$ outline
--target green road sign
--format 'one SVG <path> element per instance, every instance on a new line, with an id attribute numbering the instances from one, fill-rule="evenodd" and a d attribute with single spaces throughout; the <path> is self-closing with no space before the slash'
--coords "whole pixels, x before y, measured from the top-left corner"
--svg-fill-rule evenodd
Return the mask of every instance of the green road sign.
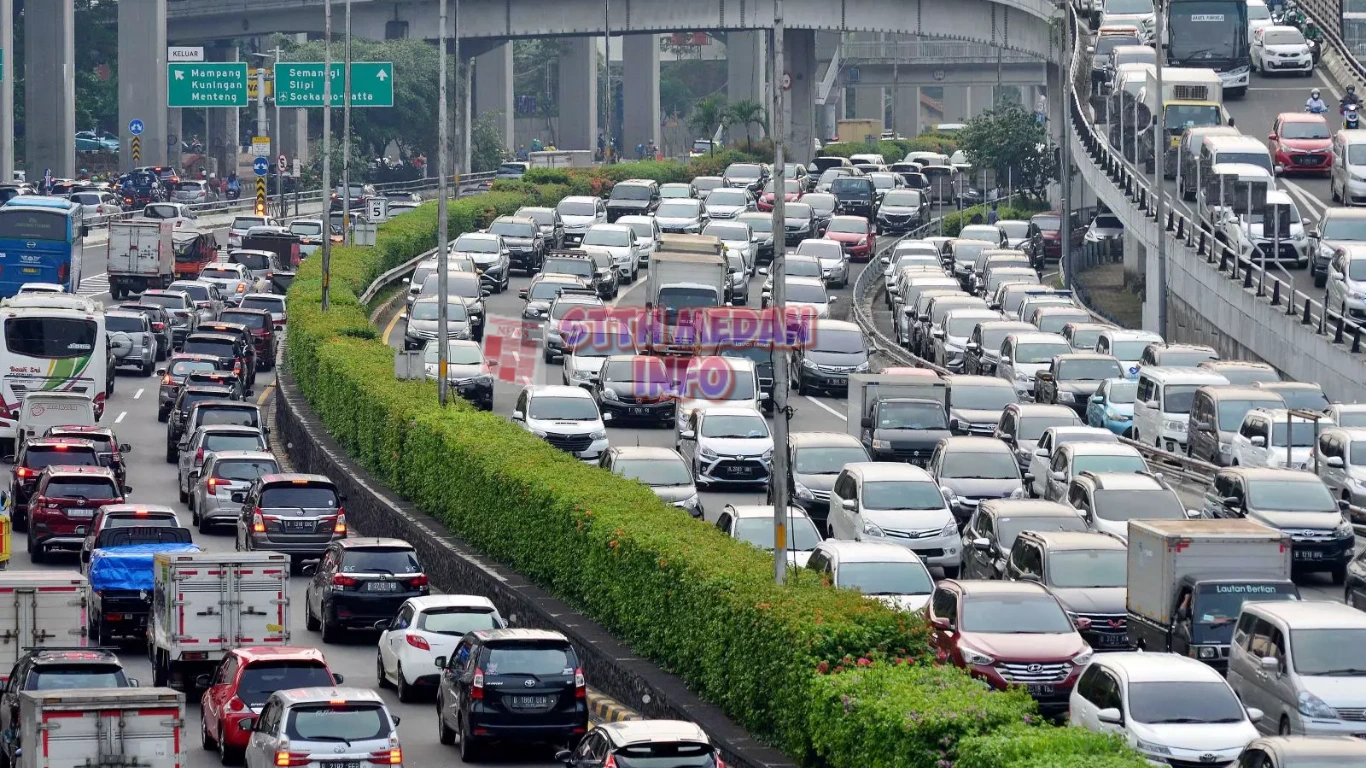
<path id="1" fill-rule="evenodd" d="M 244 62 L 197 62 L 193 63 L 167 63 L 167 80 L 168 106 L 172 108 L 223 107 L 248 107 L 248 65 Z"/>
<path id="2" fill-rule="evenodd" d="M 322 62 L 281 62 L 274 65 L 276 104 L 282 108 L 323 107 L 323 74 L 324 66 Z M 392 107 L 394 103 L 393 62 L 352 62 L 351 69 L 351 107 Z M 332 87 L 331 92 L 331 106 L 338 107 L 345 106 L 343 63 L 333 62 L 331 66 Z"/>

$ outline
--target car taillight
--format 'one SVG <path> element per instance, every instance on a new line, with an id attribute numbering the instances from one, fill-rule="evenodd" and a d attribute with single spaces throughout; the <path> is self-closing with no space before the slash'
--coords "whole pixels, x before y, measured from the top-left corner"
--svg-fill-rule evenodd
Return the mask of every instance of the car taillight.
<path id="1" fill-rule="evenodd" d="M 20 467 L 16 469 L 16 475 L 20 478 L 28 478 L 35 477 L 37 474 L 36 470 Z"/>
<path id="2" fill-rule="evenodd" d="M 427 651 L 431 650 L 430 645 L 426 639 L 420 635 L 412 633 L 406 634 L 406 640 L 408 644 L 416 648 Z"/>
<path id="3" fill-rule="evenodd" d="M 401 748 L 393 748 L 371 753 L 369 759 L 370 763 L 378 765 L 402 765 L 402 752 Z"/>
<path id="4" fill-rule="evenodd" d="M 254 510 L 253 515 L 252 529 L 254 533 L 265 533 L 265 524 L 261 509 L 258 508 Z"/>
<path id="5" fill-rule="evenodd" d="M 274 765 L 278 767 L 290 767 L 305 766 L 312 762 L 309 753 L 292 752 L 284 750 L 278 750 L 275 754 L 275 758 Z"/>
<path id="6" fill-rule="evenodd" d="M 607 757 L 602 766 L 602 768 L 617 768 L 617 766 L 614 755 L 610 754 Z"/>
<path id="7" fill-rule="evenodd" d="M 334 522 L 333 533 L 336 534 L 347 534 L 347 526 L 344 512 L 339 512 Z"/>
<path id="8" fill-rule="evenodd" d="M 714 755 L 714 759 L 716 768 L 727 768 L 726 764 L 723 761 L 719 755 Z"/>
<path id="9" fill-rule="evenodd" d="M 470 694 L 470 698 L 476 700 L 482 700 L 484 696 L 484 671 L 481 669 L 476 669 L 472 682 Z"/>
<path id="10" fill-rule="evenodd" d="M 225 481 L 215 477 L 210 477 L 207 481 L 207 489 L 212 493 L 216 488 L 219 485 L 225 484 Z"/>
<path id="11" fill-rule="evenodd" d="M 353 587 L 358 585 L 359 581 L 353 577 L 339 574 L 333 576 L 332 585 L 340 587 Z"/>
<path id="12" fill-rule="evenodd" d="M 247 707 L 239 697 L 234 696 L 229 703 L 229 708 L 235 712 L 242 711 Z"/>
<path id="13" fill-rule="evenodd" d="M 429 580 L 426 575 L 418 575 L 408 580 L 409 586 L 413 588 L 419 588 L 428 586 Z"/>
<path id="14" fill-rule="evenodd" d="M 196 452 L 194 461 L 196 465 L 202 464 L 204 457 L 204 449 L 200 447 Z"/>
<path id="15" fill-rule="evenodd" d="M 582 668 L 576 668 L 574 678 L 576 699 L 586 699 L 586 680 Z"/>
<path id="16" fill-rule="evenodd" d="M 156 323 L 152 323 L 152 328 L 156 331 L 160 331 L 164 330 L 165 326 L 164 324 L 159 322 L 154 322 Z"/>
<path id="17" fill-rule="evenodd" d="M 242 371 L 242 366 L 240 362 L 235 362 L 233 371 L 234 375 L 240 376 Z"/>

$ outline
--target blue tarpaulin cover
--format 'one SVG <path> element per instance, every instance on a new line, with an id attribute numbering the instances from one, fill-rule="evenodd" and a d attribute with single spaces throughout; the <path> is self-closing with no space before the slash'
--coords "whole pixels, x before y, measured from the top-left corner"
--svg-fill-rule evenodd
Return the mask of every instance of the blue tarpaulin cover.
<path id="1" fill-rule="evenodd" d="M 93 590 L 152 590 L 154 586 L 153 564 L 155 555 L 161 553 L 188 553 L 202 551 L 197 545 L 176 543 L 172 544 L 144 544 L 120 546 L 97 549 L 92 553 L 88 579 Z"/>

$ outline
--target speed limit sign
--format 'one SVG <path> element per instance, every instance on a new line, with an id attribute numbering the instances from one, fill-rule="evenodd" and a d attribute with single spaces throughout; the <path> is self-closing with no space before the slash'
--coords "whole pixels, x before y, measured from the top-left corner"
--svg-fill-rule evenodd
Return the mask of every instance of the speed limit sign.
<path id="1" fill-rule="evenodd" d="M 277 167 L 280 173 L 284 173 L 288 167 L 288 160 L 285 154 L 281 153 L 277 159 Z"/>

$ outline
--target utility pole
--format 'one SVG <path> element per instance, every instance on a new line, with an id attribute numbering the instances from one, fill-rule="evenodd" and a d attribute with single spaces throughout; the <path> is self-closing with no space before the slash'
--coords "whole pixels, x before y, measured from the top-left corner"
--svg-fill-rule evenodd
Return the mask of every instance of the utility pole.
<path id="1" fill-rule="evenodd" d="M 605 69 L 606 98 L 605 103 L 605 152 L 604 159 L 607 164 L 614 162 L 612 121 L 613 109 L 613 98 L 611 74 L 610 15 L 610 0 L 604 0 L 603 8 L 604 12 Z"/>
<path id="2" fill-rule="evenodd" d="M 1157 250 L 1158 272 L 1158 332 L 1163 339 L 1167 339 L 1167 275 L 1166 230 L 1164 212 L 1164 165 L 1166 145 L 1171 141 L 1166 126 L 1165 116 L 1159 107 L 1158 114 L 1153 115 L 1153 135 L 1155 148 L 1154 187 L 1156 194 L 1156 215 L 1158 226 Z M 1165 38 L 1165 3 L 1159 2 L 1155 4 L 1155 39 L 1157 53 L 1155 67 L 1156 84 L 1159 106 L 1163 90 L 1163 71 L 1166 52 Z"/>
<path id="3" fill-rule="evenodd" d="M 788 475 L 788 359 L 784 348 L 788 340 L 785 289 L 785 150 L 786 128 L 784 117 L 786 73 L 784 54 L 784 0 L 774 0 L 773 57 L 772 75 L 776 81 L 773 91 L 771 130 L 774 141 L 774 200 L 772 226 L 774 241 L 772 302 L 777 321 L 772 325 L 782 334 L 781 339 L 773 339 L 774 391 L 774 440 L 772 481 L 774 510 L 774 572 L 777 583 L 784 584 L 787 564 L 789 500 Z"/>
<path id="4" fill-rule="evenodd" d="M 330 46 L 332 31 L 331 0 L 325 0 L 324 62 L 323 103 L 323 149 L 322 194 L 325 207 L 324 212 L 325 231 L 322 243 L 322 269 L 323 277 L 321 307 L 323 311 L 328 311 L 330 303 L 331 234 L 330 227 L 331 217 L 329 199 L 331 187 L 331 110 L 330 106 L 331 88 L 330 65 L 331 61 Z"/>
<path id="5" fill-rule="evenodd" d="M 272 134 L 276 144 L 275 158 L 271 161 L 278 161 L 278 157 L 283 154 L 284 145 L 283 140 L 283 127 L 281 120 L 280 109 L 277 98 L 272 98 L 274 105 L 274 117 Z M 286 217 L 286 207 L 283 186 L 286 169 L 277 166 L 277 193 L 280 219 Z M 274 59 L 276 66 L 280 62 L 281 54 L 281 48 L 277 46 L 273 51 Z M 262 95 L 265 91 L 257 91 Z"/>
<path id="6" fill-rule="evenodd" d="M 350 223 L 350 207 L 351 191 L 350 180 L 351 104 L 351 0 L 345 0 L 345 33 L 344 54 L 345 62 L 343 76 L 344 95 L 343 162 L 343 228 L 345 243 L 349 246 L 354 243 Z M 328 75 L 330 80 L 330 69 Z"/>
<path id="7" fill-rule="evenodd" d="M 438 240 L 437 244 L 438 264 L 438 330 L 436 342 L 438 346 L 438 394 L 440 406 L 445 407 L 448 399 L 448 244 L 448 222 L 447 177 L 449 155 L 448 84 L 446 41 L 447 29 L 447 0 L 439 0 L 439 18 L 440 28 L 439 39 L 440 61 L 439 87 L 438 206 Z"/>
<path id="8" fill-rule="evenodd" d="M 1064 14 L 1063 19 L 1062 59 L 1059 65 L 1059 88 L 1057 94 L 1050 94 L 1045 103 L 1045 109 L 1051 112 L 1056 102 L 1062 121 L 1060 134 L 1061 140 L 1061 166 L 1060 171 L 1061 191 L 1060 252 L 1060 267 L 1063 273 L 1065 287 L 1070 291 L 1074 284 L 1074 271 L 1071 261 L 1071 207 L 1072 201 L 1071 190 L 1072 176 L 1070 142 L 1070 99 L 1067 92 L 1074 85 L 1070 81 L 1070 52 L 1071 30 L 1070 14 Z"/>

